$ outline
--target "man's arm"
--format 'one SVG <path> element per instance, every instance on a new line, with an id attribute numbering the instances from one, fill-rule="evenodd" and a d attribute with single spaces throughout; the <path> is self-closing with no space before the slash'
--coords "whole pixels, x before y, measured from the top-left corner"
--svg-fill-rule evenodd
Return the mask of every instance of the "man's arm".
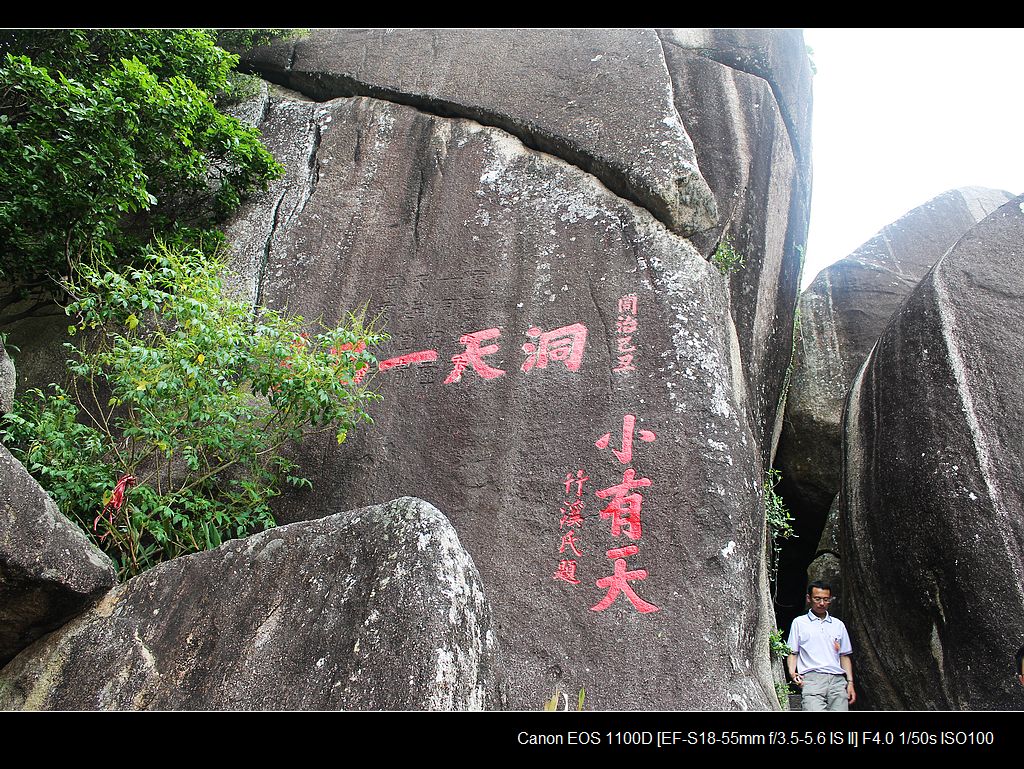
<path id="1" fill-rule="evenodd" d="M 790 653 L 787 658 L 787 667 L 790 677 L 797 686 L 803 686 L 803 676 L 797 673 L 797 655 L 794 653 Z"/>
<path id="2" fill-rule="evenodd" d="M 847 692 L 849 703 L 852 704 L 856 701 L 856 695 L 854 687 L 852 660 L 850 655 L 844 655 L 840 657 L 840 664 L 846 674 L 847 682 Z"/>

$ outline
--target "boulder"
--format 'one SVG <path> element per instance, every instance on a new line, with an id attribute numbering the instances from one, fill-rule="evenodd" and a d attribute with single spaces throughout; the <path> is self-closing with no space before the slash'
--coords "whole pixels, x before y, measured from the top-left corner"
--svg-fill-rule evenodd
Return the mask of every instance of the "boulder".
<path id="1" fill-rule="evenodd" d="M 116 583 L 115 569 L 109 559 L 91 543 L 79 527 L 61 514 L 53 501 L 6 448 L 0 445 L 0 667 L 40 636 L 58 627 L 96 601 Z"/>
<path id="2" fill-rule="evenodd" d="M 965 233 L 919 284 L 890 320 L 857 376 L 849 398 L 845 428 L 841 539 L 847 613 L 860 668 L 859 680 L 867 704 L 886 709 L 1015 709 L 1020 705 L 1020 686 L 1010 672 L 1024 622 L 1024 500 L 1020 480 L 1024 475 L 1024 445 L 1021 441 L 1024 403 L 1019 383 L 1024 360 L 1024 343 L 1019 330 L 1024 291 L 1024 200 L 1022 196 L 1003 206 Z"/>
<path id="3" fill-rule="evenodd" d="M 230 229 L 242 284 L 265 305 L 333 323 L 365 302 L 371 317 L 380 313 L 393 339 L 380 350 L 375 385 L 385 400 L 373 408 L 374 429 L 350 434 L 345 443 L 312 436 L 294 456 L 315 485 L 312 491 L 294 492 L 277 507 L 282 520 L 308 518 L 398 495 L 416 495 L 443 505 L 481 572 L 509 670 L 511 707 L 536 710 L 555 691 L 585 691 L 593 708 L 777 708 L 766 639 L 772 623 L 764 559 L 763 467 L 749 421 L 739 343 L 731 320 L 727 282 L 687 240 L 577 166 L 528 147 L 504 130 L 372 98 L 343 98 L 316 105 L 275 96 L 260 127 L 270 148 L 287 163 L 288 175 L 240 214 Z"/>
<path id="4" fill-rule="evenodd" d="M 752 426 L 766 465 L 770 463 L 781 425 L 783 392 L 791 362 L 794 316 L 800 278 L 802 251 L 808 227 L 811 183 L 809 160 L 797 153 L 794 139 L 772 85 L 770 69 L 764 68 L 754 75 L 701 54 L 722 51 L 712 45 L 725 31 L 676 30 L 661 32 L 671 75 L 675 104 L 695 146 L 699 166 L 716 197 L 720 217 L 718 226 L 691 239 L 702 253 L 709 256 L 723 236 L 728 236 L 737 252 L 744 256 L 744 265 L 729 276 L 731 311 L 737 330 L 745 372 Z M 809 69 L 800 34 L 758 32 L 766 40 L 801 42 L 790 58 L 808 72 L 803 101 L 810 107 Z"/>
<path id="5" fill-rule="evenodd" d="M 590 173 L 616 193 L 644 207 L 678 233 L 707 229 L 716 222 L 715 202 L 697 166 L 692 143 L 675 108 L 662 43 L 653 29 L 434 29 L 320 29 L 302 37 L 256 48 L 242 55 L 242 66 L 321 101 L 337 97 L 368 96 L 412 106 L 430 114 L 469 118 L 485 125 L 500 127 L 526 145 L 562 157 Z"/>
<path id="6" fill-rule="evenodd" d="M 502 707 L 501 670 L 491 613 L 476 569 L 445 516 L 422 500 L 406 499 L 273 529 L 207 552 L 168 561 L 115 588 L 96 607 L 25 651 L 0 672 L 0 709 L 120 710 L 318 710 L 493 709 Z"/>
<path id="7" fill-rule="evenodd" d="M 801 533 L 809 533 L 815 542 L 828 510 L 839 489 L 841 462 L 841 421 L 843 405 L 854 376 L 894 312 L 933 265 L 972 226 L 1013 197 L 1009 192 L 973 187 L 949 190 L 894 221 L 848 256 L 822 271 L 799 299 L 800 324 L 792 382 L 787 396 L 785 420 L 776 463 L 787 483 L 787 497 L 802 523 Z"/>

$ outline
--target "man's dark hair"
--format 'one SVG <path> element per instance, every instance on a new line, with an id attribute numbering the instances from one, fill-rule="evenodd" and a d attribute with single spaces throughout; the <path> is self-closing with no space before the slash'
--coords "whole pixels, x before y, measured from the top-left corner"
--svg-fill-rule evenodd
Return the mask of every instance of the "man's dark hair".
<path id="1" fill-rule="evenodd" d="M 1016 667 L 1016 671 L 1018 675 L 1024 675 L 1024 645 L 1017 652 L 1015 656 Z"/>
<path id="2" fill-rule="evenodd" d="M 817 588 L 821 590 L 827 590 L 832 594 L 832 589 L 830 583 L 823 580 L 817 580 L 810 583 L 807 588 L 807 595 L 810 596 L 814 588 Z"/>

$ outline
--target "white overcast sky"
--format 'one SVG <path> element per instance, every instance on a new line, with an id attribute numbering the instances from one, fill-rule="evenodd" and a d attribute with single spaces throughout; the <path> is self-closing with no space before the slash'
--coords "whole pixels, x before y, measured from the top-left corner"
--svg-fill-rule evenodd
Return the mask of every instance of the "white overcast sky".
<path id="1" fill-rule="evenodd" d="M 816 29 L 803 30 L 818 72 L 813 79 L 813 200 L 803 279 L 804 287 L 827 265 L 845 256 L 887 224 L 945 190 L 962 186 L 984 186 L 1024 194 L 1024 101 L 1021 56 L 1024 51 L 1024 29 Z"/>

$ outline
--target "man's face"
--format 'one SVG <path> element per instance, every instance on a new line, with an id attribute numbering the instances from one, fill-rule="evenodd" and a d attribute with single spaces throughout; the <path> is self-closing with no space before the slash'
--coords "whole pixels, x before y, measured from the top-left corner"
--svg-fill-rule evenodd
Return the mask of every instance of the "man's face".
<path id="1" fill-rule="evenodd" d="M 813 615 L 820 617 L 824 617 L 827 611 L 831 598 L 831 594 L 830 590 L 813 587 L 808 597 Z"/>

